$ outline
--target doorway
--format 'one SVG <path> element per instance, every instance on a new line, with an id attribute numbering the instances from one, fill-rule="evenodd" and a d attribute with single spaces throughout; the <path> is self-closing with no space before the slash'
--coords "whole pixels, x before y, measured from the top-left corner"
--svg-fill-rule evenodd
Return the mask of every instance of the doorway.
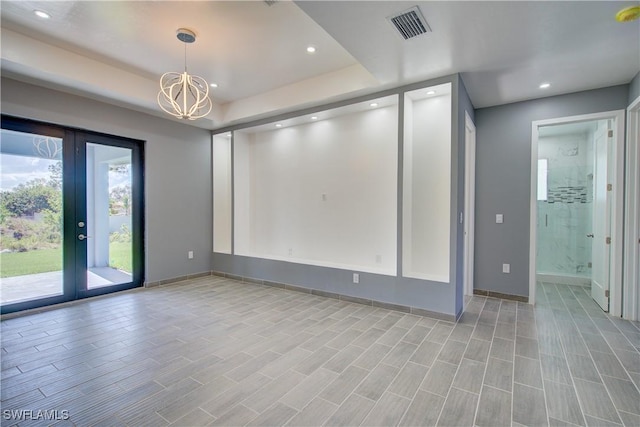
<path id="1" fill-rule="evenodd" d="M 3 116 L 0 151 L 0 210 L 0 274 L 1 278 L 0 305 L 3 314 L 141 286 L 143 282 L 143 228 L 142 141 L 82 131 Z"/>
<path id="2" fill-rule="evenodd" d="M 627 112 L 627 136 L 626 169 L 625 222 L 624 275 L 623 279 L 624 287 L 624 300 L 623 317 L 637 322 L 640 318 L 640 96 L 629 105 Z"/>
<path id="3" fill-rule="evenodd" d="M 596 303 L 606 312 L 618 313 L 621 308 L 620 287 L 622 235 L 622 174 L 624 116 L 621 111 L 534 122 L 532 136 L 532 179 L 530 273 L 530 302 L 535 303 L 535 291 L 537 282 L 585 286 Z"/>

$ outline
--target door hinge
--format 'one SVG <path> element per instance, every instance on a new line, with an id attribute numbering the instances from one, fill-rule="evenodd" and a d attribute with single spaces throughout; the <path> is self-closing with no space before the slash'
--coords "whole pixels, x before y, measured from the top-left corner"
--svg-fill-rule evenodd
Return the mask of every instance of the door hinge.
<path id="1" fill-rule="evenodd" d="M 606 237 L 606 244 L 611 244 L 611 237 Z"/>
<path id="2" fill-rule="evenodd" d="M 609 298 L 610 292 L 611 291 L 607 289 L 606 291 L 605 289 L 605 297 L 608 298 Z"/>
<path id="3" fill-rule="evenodd" d="M 613 130 L 608 130 L 608 136 L 609 138 L 613 137 Z"/>
<path id="4" fill-rule="evenodd" d="M 612 184 L 607 184 L 607 191 L 612 191 Z"/>

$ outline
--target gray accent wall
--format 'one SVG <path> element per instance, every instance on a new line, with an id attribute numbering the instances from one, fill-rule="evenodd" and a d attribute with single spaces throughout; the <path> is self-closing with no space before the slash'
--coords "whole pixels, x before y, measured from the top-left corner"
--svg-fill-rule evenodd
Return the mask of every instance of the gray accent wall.
<path id="1" fill-rule="evenodd" d="M 629 105 L 637 98 L 640 96 L 640 72 L 638 72 L 632 80 L 629 85 L 629 89 L 628 104 Z"/>
<path id="2" fill-rule="evenodd" d="M 455 305 L 456 313 L 461 313 L 463 309 L 464 289 L 464 224 L 459 221 L 460 215 L 464 218 L 465 195 L 465 178 L 466 136 L 465 111 L 475 123 L 475 111 L 470 99 L 463 81 L 460 75 L 458 75 L 457 101 L 457 125 L 458 133 L 457 170 L 457 204 L 458 208 L 456 214 L 455 222 L 457 230 L 456 235 L 456 244 L 455 269 L 455 275 L 456 295 Z"/>
<path id="3" fill-rule="evenodd" d="M 476 141 L 475 264 L 474 276 L 475 289 L 528 297 L 529 253 L 529 243 L 531 150 L 531 129 L 533 121 L 616 110 L 625 109 L 628 103 L 629 84 L 492 107 L 477 109 L 475 113 Z M 502 263 L 511 263 L 511 274 L 502 273 Z M 504 224 L 496 224 L 494 216 L 499 213 L 504 215 Z"/>
<path id="4" fill-rule="evenodd" d="M 1 110 L 4 114 L 136 139 L 145 140 L 145 221 L 146 225 L 145 248 L 145 282 L 154 282 L 211 271 L 212 223 L 211 138 L 209 131 L 97 101 L 10 79 L 2 78 Z M 194 260 L 187 259 L 187 253 L 194 250 Z"/>

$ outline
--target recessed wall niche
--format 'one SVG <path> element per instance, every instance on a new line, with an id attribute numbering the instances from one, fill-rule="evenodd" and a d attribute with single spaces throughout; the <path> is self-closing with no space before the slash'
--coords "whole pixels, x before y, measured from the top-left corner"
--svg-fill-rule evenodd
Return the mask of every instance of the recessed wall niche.
<path id="1" fill-rule="evenodd" d="M 405 92 L 404 103 L 403 188 L 403 276 L 439 282 L 449 283 L 450 276 L 451 192 L 451 83 Z"/>
<path id="2" fill-rule="evenodd" d="M 245 256 L 391 275 L 395 275 L 397 270 L 397 165 L 398 135 L 398 96 L 394 95 L 233 132 L 234 174 L 234 254 Z"/>
<path id="3" fill-rule="evenodd" d="M 214 135 L 212 139 L 213 190 L 213 252 L 226 253 L 230 254 L 232 251 L 232 195 L 231 191 L 232 185 L 231 175 L 232 171 L 231 162 L 231 132 L 218 135 Z"/>

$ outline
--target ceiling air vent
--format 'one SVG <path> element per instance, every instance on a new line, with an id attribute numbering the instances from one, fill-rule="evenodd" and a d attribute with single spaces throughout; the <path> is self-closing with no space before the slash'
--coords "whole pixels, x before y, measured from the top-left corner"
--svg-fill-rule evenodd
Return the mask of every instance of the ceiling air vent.
<path id="1" fill-rule="evenodd" d="M 387 18 L 394 26 L 405 40 L 412 38 L 431 31 L 431 30 L 419 9 L 418 5 L 399 14 Z"/>

